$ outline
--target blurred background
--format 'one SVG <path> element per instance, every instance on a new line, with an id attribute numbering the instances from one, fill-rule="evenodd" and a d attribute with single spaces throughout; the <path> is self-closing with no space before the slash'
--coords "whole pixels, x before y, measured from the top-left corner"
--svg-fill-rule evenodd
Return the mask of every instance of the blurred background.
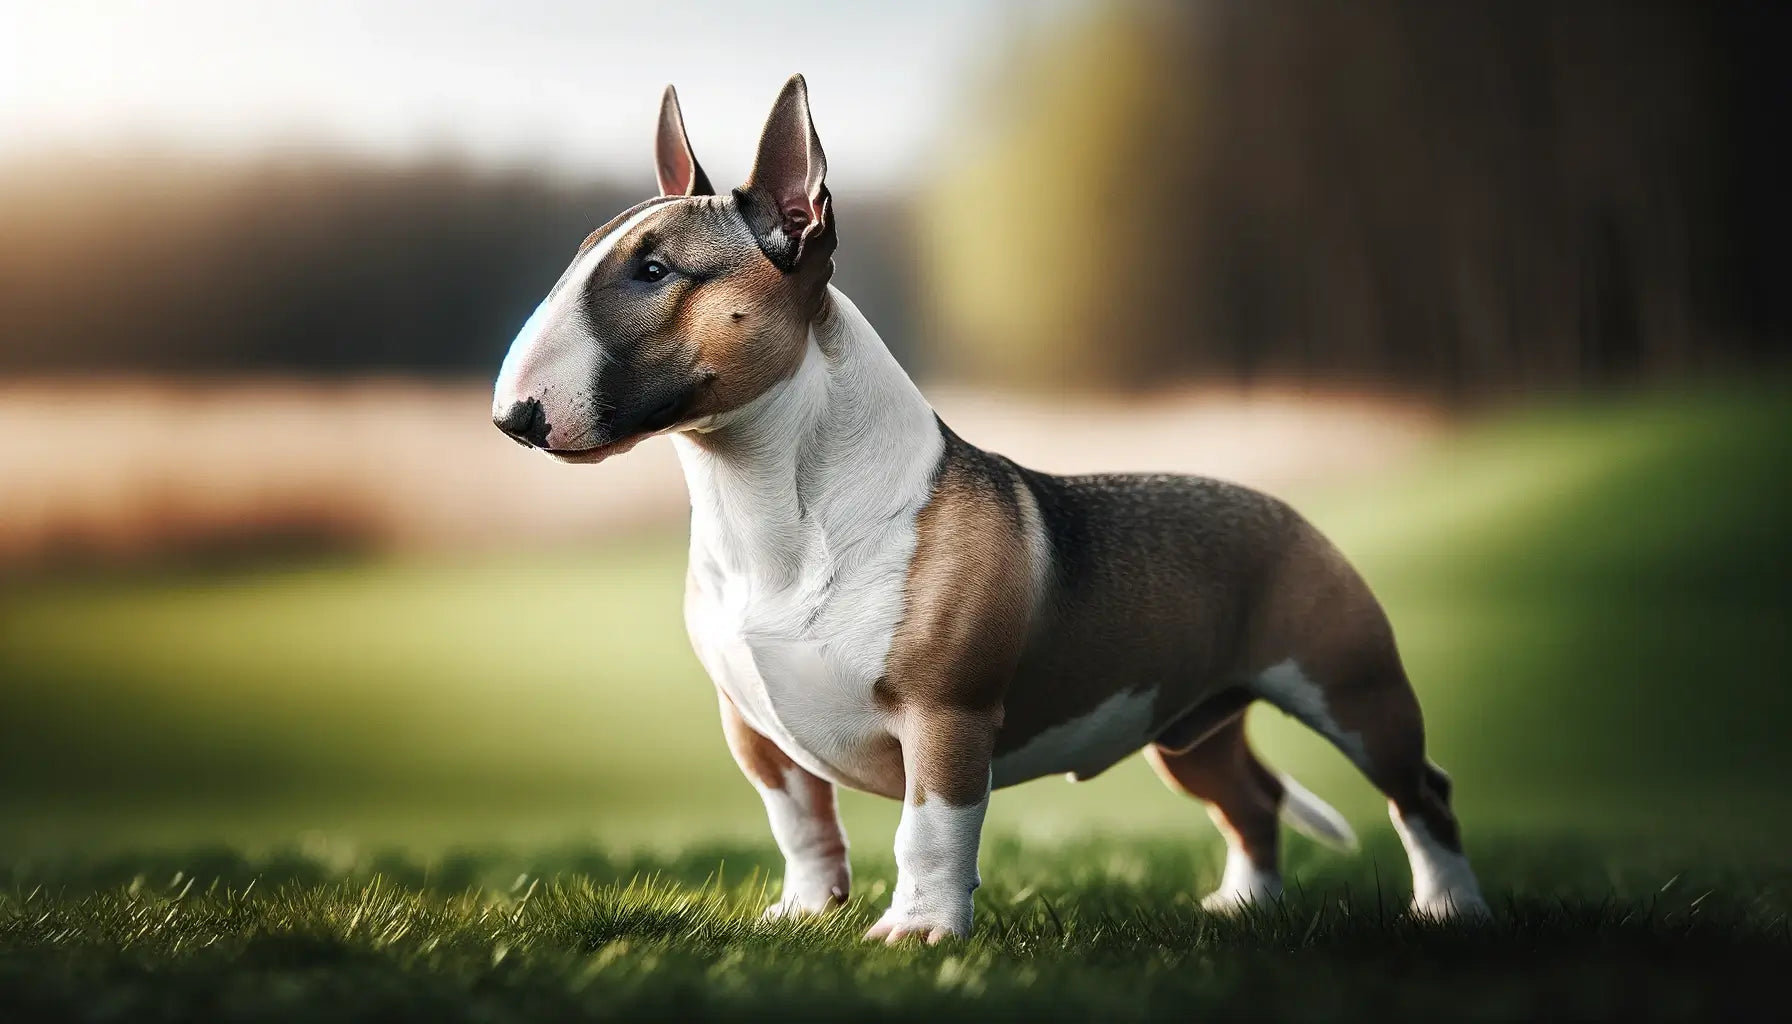
<path id="1" fill-rule="evenodd" d="M 1369 0 L 1354 3 L 912 2 L 899 4 L 498 2 L 0 2 L 0 859 L 219 843 L 364 849 L 562 842 L 628 849 L 765 838 L 758 801 L 732 765 L 680 620 L 686 495 L 666 441 L 599 467 L 567 467 L 517 448 L 488 425 L 490 384 L 510 339 L 590 229 L 652 191 L 651 130 L 660 88 L 676 81 L 697 152 L 717 184 L 739 182 L 778 84 L 806 73 L 841 227 L 837 278 L 961 435 L 1042 469 L 1198 470 L 1288 496 L 1353 556 L 1388 605 L 1469 831 L 1622 832 L 1782 843 L 1792 811 L 1792 538 L 1792 302 L 1788 302 L 1787 7 L 1770 4 Z M 1033 837 L 1152 831 L 1218 846 L 1204 817 L 1131 760 L 1095 782 L 1033 782 L 995 800 L 991 828 Z M 1338 756 L 1262 708 L 1251 724 L 1267 754 L 1370 829 L 1387 827 L 1376 796 Z M 845 810 L 863 848 L 884 848 L 895 805 L 850 796 Z"/>

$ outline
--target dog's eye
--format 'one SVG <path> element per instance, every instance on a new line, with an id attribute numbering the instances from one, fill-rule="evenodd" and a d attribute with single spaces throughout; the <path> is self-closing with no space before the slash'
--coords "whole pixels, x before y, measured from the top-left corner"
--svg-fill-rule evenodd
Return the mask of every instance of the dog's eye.
<path id="1" fill-rule="evenodd" d="M 650 259 L 642 264 L 635 275 L 636 279 L 649 282 L 655 282 L 660 280 L 668 274 L 668 269 L 660 262 Z"/>

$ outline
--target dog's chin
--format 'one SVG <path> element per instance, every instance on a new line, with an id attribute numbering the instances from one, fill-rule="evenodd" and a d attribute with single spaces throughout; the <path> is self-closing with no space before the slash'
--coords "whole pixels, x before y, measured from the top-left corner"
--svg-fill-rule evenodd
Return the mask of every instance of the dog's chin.
<path id="1" fill-rule="evenodd" d="M 542 448 L 543 452 L 558 461 L 571 464 L 597 464 L 611 457 L 626 452 L 637 444 L 640 438 L 632 438 L 619 442 L 576 449 Z"/>
<path id="2" fill-rule="evenodd" d="M 607 443 L 578 448 L 564 448 L 540 447 L 541 451 L 562 462 L 573 464 L 596 464 L 618 455 L 625 454 L 644 440 L 686 429 L 691 422 L 674 414 L 659 422 L 649 422 L 644 430 L 631 436 Z"/>
<path id="3" fill-rule="evenodd" d="M 571 464 L 596 464 L 618 455 L 624 454 L 641 442 L 655 435 L 650 433 L 637 435 L 614 442 L 582 448 L 544 448 L 540 450 L 559 461 Z"/>

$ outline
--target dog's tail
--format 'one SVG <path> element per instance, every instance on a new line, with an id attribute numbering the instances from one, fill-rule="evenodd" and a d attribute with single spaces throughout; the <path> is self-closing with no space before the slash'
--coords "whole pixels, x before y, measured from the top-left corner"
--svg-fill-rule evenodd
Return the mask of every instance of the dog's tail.
<path id="1" fill-rule="evenodd" d="M 1351 827 L 1339 812 L 1286 774 L 1279 776 L 1286 793 L 1280 809 L 1281 820 L 1297 831 L 1323 844 L 1342 851 L 1355 851 L 1358 846 L 1358 839 Z"/>

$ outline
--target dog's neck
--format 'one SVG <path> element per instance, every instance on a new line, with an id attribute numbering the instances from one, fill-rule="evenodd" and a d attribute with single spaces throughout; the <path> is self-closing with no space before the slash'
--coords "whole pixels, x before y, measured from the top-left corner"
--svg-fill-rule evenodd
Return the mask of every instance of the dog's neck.
<path id="1" fill-rule="evenodd" d="M 943 442 L 933 410 L 861 313 L 843 294 L 831 288 L 808 334 L 806 351 L 796 372 L 752 402 L 674 439 L 693 500 L 693 550 L 705 549 L 720 569 L 767 578 L 767 583 L 788 583 L 848 556 L 853 542 L 919 508 L 927 498 Z"/>

